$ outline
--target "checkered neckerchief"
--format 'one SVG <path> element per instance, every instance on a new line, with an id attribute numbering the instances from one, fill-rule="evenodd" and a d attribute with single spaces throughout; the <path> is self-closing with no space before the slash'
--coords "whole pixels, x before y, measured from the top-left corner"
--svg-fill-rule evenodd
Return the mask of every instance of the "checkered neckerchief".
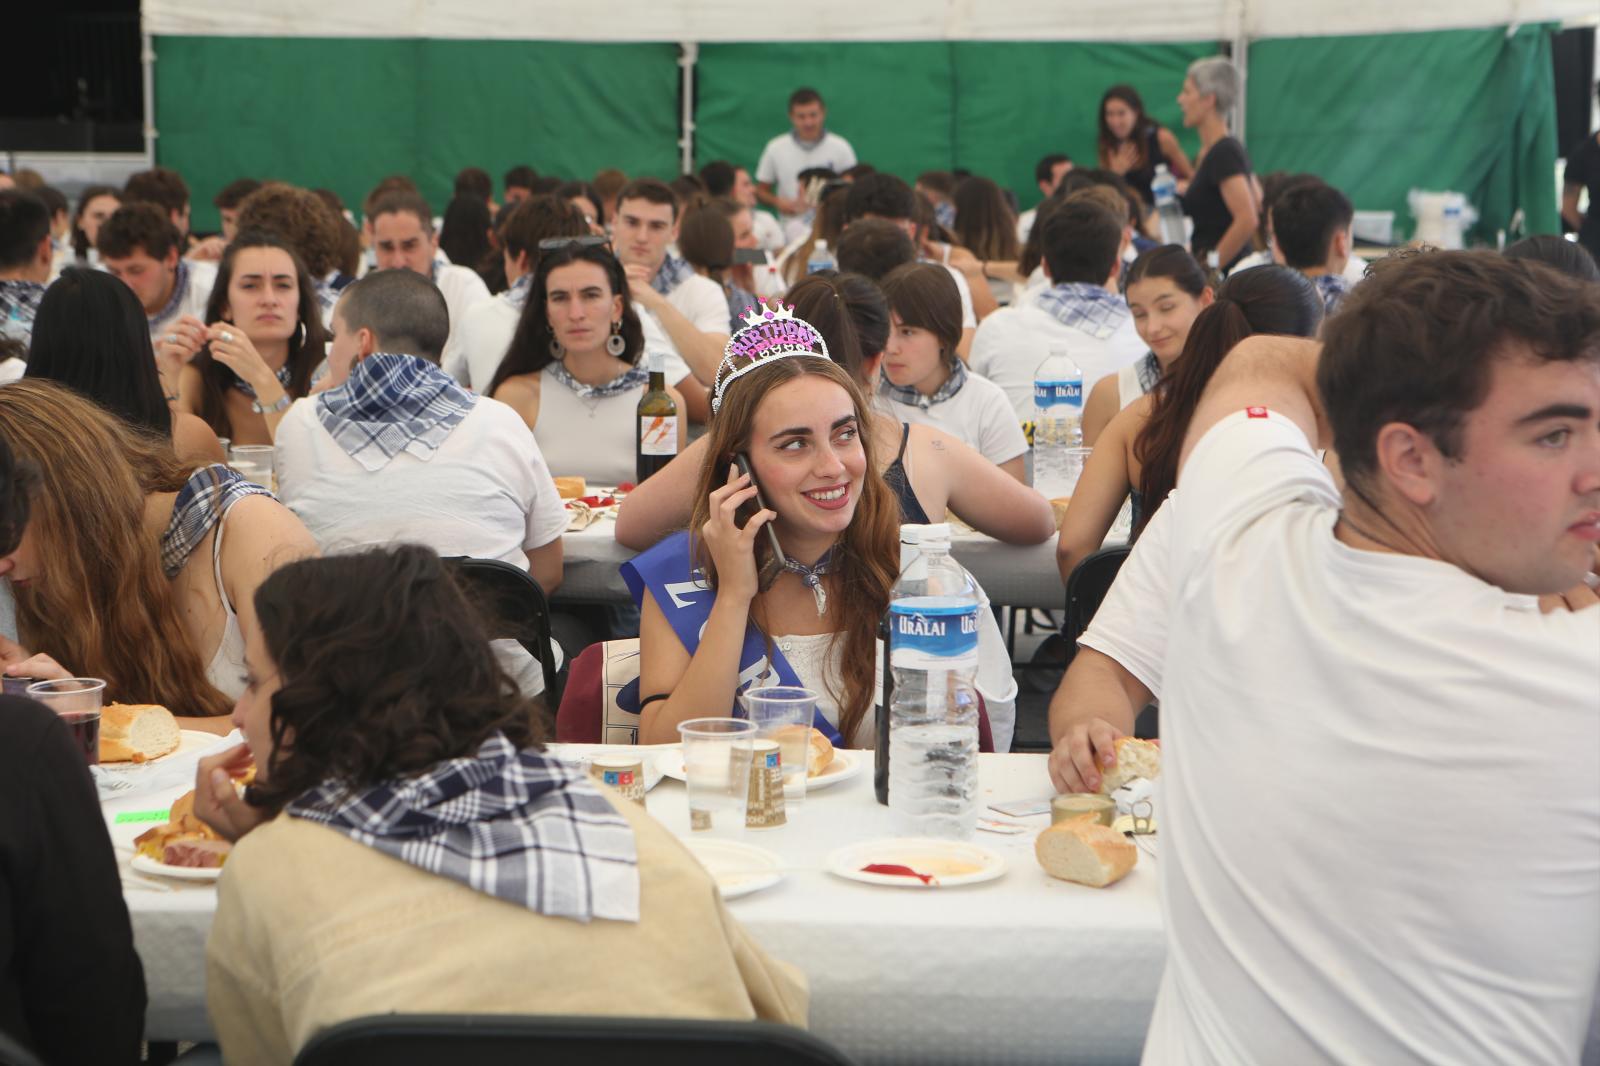
<path id="1" fill-rule="evenodd" d="M 10 337 L 27 345 L 31 343 L 31 336 L 38 306 L 47 288 L 44 284 L 28 280 L 16 279 L 12 280 L 0 280 L 0 336 Z"/>
<path id="2" fill-rule="evenodd" d="M 686 260 L 668 253 L 651 283 L 652 288 L 661 295 L 666 296 L 694 274 L 694 270 Z"/>
<path id="3" fill-rule="evenodd" d="M 519 315 L 526 304 L 531 287 L 533 277 L 531 273 L 525 273 L 516 280 L 501 296 Z"/>
<path id="4" fill-rule="evenodd" d="M 158 314 L 147 317 L 153 330 L 163 326 L 178 313 L 186 296 L 190 281 L 190 269 L 186 260 L 180 257 L 178 263 L 172 296 Z"/>
<path id="5" fill-rule="evenodd" d="M 346 453 L 369 471 L 379 470 L 403 450 L 426 462 L 474 406 L 477 398 L 460 387 L 451 376 L 430 362 L 408 354 L 374 353 L 355 365 L 345 383 L 318 395 L 314 407 L 319 421 Z"/>
<path id="6" fill-rule="evenodd" d="M 1141 393 L 1147 394 L 1153 391 L 1161 377 L 1162 371 L 1158 358 L 1153 352 L 1147 352 L 1146 356 L 1134 365 Z"/>
<path id="7" fill-rule="evenodd" d="M 169 579 L 177 575 L 194 549 L 237 501 L 252 494 L 271 495 L 268 489 L 249 481 L 241 474 L 224 465 L 214 464 L 196 470 L 178 493 L 170 522 L 161 539 L 160 553 L 164 572 Z"/>
<path id="8" fill-rule="evenodd" d="M 924 410 L 949 399 L 957 394 L 966 383 L 968 374 L 965 364 L 958 362 L 945 382 L 931 395 L 924 395 L 913 386 L 896 386 L 885 376 L 880 377 L 880 392 L 889 398 L 904 404 Z"/>
<path id="9" fill-rule="evenodd" d="M 1035 298 L 1035 304 L 1065 325 L 1093 337 L 1104 340 L 1114 334 L 1129 317 L 1128 306 L 1123 298 L 1107 291 L 1104 287 L 1086 283 L 1064 283 L 1040 292 Z"/>
<path id="10" fill-rule="evenodd" d="M 330 781 L 293 800 L 285 809 L 289 815 L 327 826 L 355 841 L 404 862 L 545 915 L 587 922 L 593 918 L 637 922 L 641 913 L 637 849 L 632 828 L 579 770 L 531 749 L 517 750 L 502 733 L 485 739 L 475 756 L 443 761 L 419 776 L 386 781 L 355 792 Z"/>
<path id="11" fill-rule="evenodd" d="M 1333 315 L 1352 288 L 1351 284 L 1343 275 L 1331 274 L 1323 274 L 1310 279 L 1315 285 L 1324 302 L 1325 317 Z"/>

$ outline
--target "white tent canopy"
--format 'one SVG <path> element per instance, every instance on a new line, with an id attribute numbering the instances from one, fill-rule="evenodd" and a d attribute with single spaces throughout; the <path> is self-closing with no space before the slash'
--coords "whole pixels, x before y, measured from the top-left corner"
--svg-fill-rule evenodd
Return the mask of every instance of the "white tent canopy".
<path id="1" fill-rule="evenodd" d="M 267 6 L 253 0 L 143 0 L 144 32 L 160 35 L 564 40 L 594 42 L 649 41 L 700 42 L 798 40 L 882 41 L 941 40 L 1204 41 L 1421 31 L 1541 22 L 1600 22 L 1596 0 L 1113 0 L 815 0 L 800 6 L 789 0 L 641 0 L 586 5 L 548 0 L 340 0 L 283 0 Z"/>

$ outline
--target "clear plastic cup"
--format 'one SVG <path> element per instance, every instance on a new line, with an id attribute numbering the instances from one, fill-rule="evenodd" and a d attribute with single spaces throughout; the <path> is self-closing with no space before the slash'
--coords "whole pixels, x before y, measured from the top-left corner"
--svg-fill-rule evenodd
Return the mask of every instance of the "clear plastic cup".
<path id="1" fill-rule="evenodd" d="M 275 489 L 274 466 L 275 448 L 271 445 L 233 445 L 230 450 L 230 466 L 249 480 L 268 489 Z"/>
<path id="2" fill-rule="evenodd" d="M 690 816 L 691 830 L 712 832 L 724 835 L 744 831 L 753 743 L 758 732 L 755 723 L 741 719 L 712 717 L 687 720 L 680 725 Z"/>
<path id="3" fill-rule="evenodd" d="M 104 681 L 90 678 L 72 678 L 36 682 L 28 686 L 26 696 L 54 710 L 67 726 L 89 765 L 96 765 L 99 761 L 99 739 Z"/>
<path id="4" fill-rule="evenodd" d="M 751 720 L 758 726 L 758 736 L 779 741 L 785 804 L 791 808 L 804 802 L 806 794 L 810 733 L 817 696 L 815 692 L 801 687 L 770 686 L 748 689 L 740 698 Z"/>

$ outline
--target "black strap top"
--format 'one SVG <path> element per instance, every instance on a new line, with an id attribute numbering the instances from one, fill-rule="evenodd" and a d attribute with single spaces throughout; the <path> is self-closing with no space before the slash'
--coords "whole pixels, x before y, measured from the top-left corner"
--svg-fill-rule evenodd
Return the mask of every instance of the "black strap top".
<path id="1" fill-rule="evenodd" d="M 883 470 L 883 477 L 899 501 L 903 523 L 920 524 L 930 524 L 930 519 L 911 487 L 903 464 L 903 460 L 909 436 L 909 423 L 902 423 L 902 437 L 897 455 L 894 461 Z"/>

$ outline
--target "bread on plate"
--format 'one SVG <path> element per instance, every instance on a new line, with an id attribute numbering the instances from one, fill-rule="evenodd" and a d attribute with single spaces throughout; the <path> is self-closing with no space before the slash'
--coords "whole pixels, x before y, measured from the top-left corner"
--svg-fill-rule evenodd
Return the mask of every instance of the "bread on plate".
<path id="1" fill-rule="evenodd" d="M 816 778 L 832 763 L 834 752 L 833 746 L 826 736 L 816 729 L 798 725 L 791 725 L 778 730 L 779 735 L 787 734 L 792 740 L 794 730 L 805 729 L 809 732 L 807 755 L 807 778 Z"/>
<path id="2" fill-rule="evenodd" d="M 1114 746 L 1116 761 L 1115 765 L 1103 771 L 1100 793 L 1109 794 L 1135 778 L 1153 779 L 1159 776 L 1161 767 L 1161 750 L 1157 743 L 1125 736 L 1116 739 Z"/>
<path id="3" fill-rule="evenodd" d="M 562 499 L 577 499 L 586 495 L 586 479 L 582 476 L 559 476 L 553 478 L 558 490 L 558 496 Z"/>
<path id="4" fill-rule="evenodd" d="M 1122 834 L 1091 819 L 1088 814 L 1077 819 L 1062 822 L 1042 831 L 1035 842 L 1036 857 L 1045 871 L 1053 877 L 1096 887 L 1104 887 L 1121 879 L 1133 868 L 1137 860 L 1137 847 Z"/>
<path id="5" fill-rule="evenodd" d="M 160 705 L 127 705 L 114 703 L 102 709 L 99 742 L 99 758 L 102 763 L 123 762 L 140 763 L 163 756 L 177 749 L 180 741 L 180 730 L 172 713 Z"/>

